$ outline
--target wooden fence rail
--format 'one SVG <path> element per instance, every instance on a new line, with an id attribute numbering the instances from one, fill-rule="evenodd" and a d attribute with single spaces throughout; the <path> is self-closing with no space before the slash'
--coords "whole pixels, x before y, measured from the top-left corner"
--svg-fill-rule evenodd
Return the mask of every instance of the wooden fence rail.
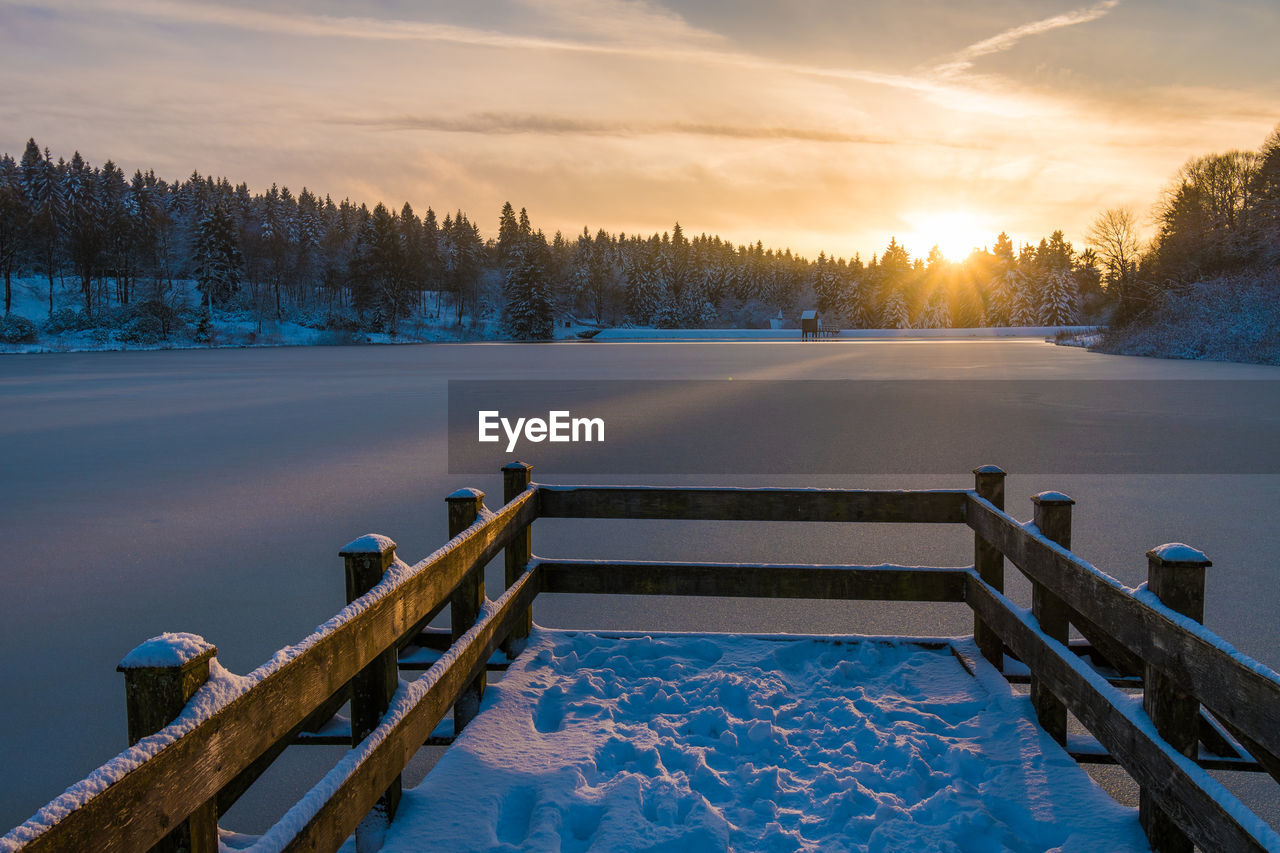
<path id="1" fill-rule="evenodd" d="M 476 715 L 496 649 L 515 658 L 529 634 L 533 602 L 540 593 L 639 594 L 966 603 L 973 611 L 975 641 L 982 656 L 1003 673 L 1008 654 L 1029 667 L 1034 707 L 1043 727 L 1065 744 L 1069 711 L 1142 786 L 1142 825 L 1158 851 L 1280 849 L 1280 837 L 1205 773 L 1202 742 L 1226 765 L 1280 769 L 1280 675 L 1232 652 L 1202 624 L 1204 561 L 1189 550 L 1152 550 L 1149 589 L 1139 596 L 1070 552 L 1070 497 L 1045 491 L 1033 499 L 1034 520 L 1021 524 L 1004 510 L 1005 472 L 991 466 L 975 469 L 974 489 L 911 490 L 757 489 L 545 485 L 532 483 L 530 466 L 518 462 L 503 468 L 504 505 L 495 513 L 483 508 L 483 492 L 463 490 L 448 496 L 450 543 L 413 567 L 396 560 L 394 541 L 365 536 L 343 549 L 349 606 L 311 636 L 251 674 L 251 686 L 213 709 L 200 704 L 198 690 L 215 650 L 195 642 L 171 669 L 129 669 L 130 733 L 139 746 L 100 770 L 82 796 L 68 793 L 0 840 L 0 851 L 217 851 L 217 817 L 292 743 L 349 741 L 352 751 L 258 843 L 262 850 L 336 850 L 353 833 L 359 853 L 375 850 L 398 805 L 400 773 L 421 745 L 450 739 L 438 727 L 453 708 L 455 734 Z M 595 518 L 964 524 L 974 533 L 974 565 L 954 567 L 618 561 L 534 558 L 530 528 L 537 518 Z M 1005 559 L 1025 574 L 1032 583 L 1032 612 L 1017 609 L 1003 594 Z M 484 595 L 484 567 L 502 551 L 506 591 L 493 602 Z M 1089 641 L 1091 655 L 1110 662 L 1116 671 L 1100 672 L 1067 644 L 1071 624 Z M 426 643 L 444 651 L 435 658 L 397 658 L 403 646 Z M 1112 683 L 1145 686 L 1144 707 L 1139 709 Z M 449 632 L 425 628 L 446 607 L 451 613 Z M 401 686 L 397 669 L 427 669 L 422 678 Z M 333 714 L 349 700 L 349 724 Z"/>

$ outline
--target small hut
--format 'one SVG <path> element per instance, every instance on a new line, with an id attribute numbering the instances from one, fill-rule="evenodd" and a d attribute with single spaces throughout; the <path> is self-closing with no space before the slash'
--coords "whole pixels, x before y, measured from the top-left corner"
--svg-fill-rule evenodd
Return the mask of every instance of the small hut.
<path id="1" fill-rule="evenodd" d="M 814 309 L 810 309 L 802 312 L 800 325 L 802 334 L 802 340 L 816 339 L 821 328 L 821 318 L 818 311 Z"/>

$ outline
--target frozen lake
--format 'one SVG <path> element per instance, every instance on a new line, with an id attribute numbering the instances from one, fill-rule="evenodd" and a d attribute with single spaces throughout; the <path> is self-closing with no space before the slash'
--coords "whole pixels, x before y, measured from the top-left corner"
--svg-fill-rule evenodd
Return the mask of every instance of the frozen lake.
<path id="1" fill-rule="evenodd" d="M 1124 358 L 1024 340 L 662 344 L 576 343 L 549 345 L 478 344 L 32 355 L 0 358 L 0 473 L 4 554 L 0 588 L 0 832 L 15 824 L 126 745 L 122 678 L 114 667 L 135 644 L 162 631 L 193 631 L 218 645 L 220 661 L 234 672 L 248 672 L 278 648 L 304 636 L 344 604 L 340 545 L 367 531 L 389 534 L 410 563 L 445 542 L 445 494 L 463 485 L 481 488 L 500 504 L 500 476 L 449 476 L 446 455 L 446 382 L 465 379 L 753 379 L 1280 380 L 1280 368 Z M 1280 475 L 1023 473 L 1010 470 L 1008 507 L 1019 518 L 1030 517 L 1029 495 L 1053 487 L 1076 498 L 1073 549 L 1131 586 L 1145 579 L 1145 550 L 1164 541 L 1186 541 L 1210 555 L 1206 623 L 1247 653 L 1280 668 L 1280 526 L 1276 522 Z M 535 525 L 534 552 L 544 555 L 961 565 L 973 561 L 967 528 L 549 521 Z M 718 631 L 959 634 L 971 630 L 971 613 L 962 605 L 896 606 L 874 603 L 667 599 L 561 599 L 539 600 L 534 619 L 549 626 Z M 968 468 L 941 476 L 829 475 L 818 477 L 652 477 L 653 482 L 862 487 L 969 487 Z M 764 411 L 758 419 L 730 425 L 737 434 L 762 435 L 760 453 L 769 453 L 770 420 L 796 414 Z M 675 445 L 681 441 L 681 405 L 654 412 Z M 1245 794 L 1275 822 L 1275 790 Z M 277 774 L 282 792 L 308 773 L 301 761 Z M 274 806 L 245 804 L 244 821 L 258 825 Z M 520 453 L 543 481 L 584 481 L 584 476 L 539 476 L 537 453 Z M 946 443 L 946 418 L 939 418 L 931 442 Z M 1003 423 L 992 427 L 1016 436 L 1021 424 Z M 501 566 L 491 567 L 490 590 L 498 588 Z M 1003 460 L 974 457 L 969 466 Z"/>

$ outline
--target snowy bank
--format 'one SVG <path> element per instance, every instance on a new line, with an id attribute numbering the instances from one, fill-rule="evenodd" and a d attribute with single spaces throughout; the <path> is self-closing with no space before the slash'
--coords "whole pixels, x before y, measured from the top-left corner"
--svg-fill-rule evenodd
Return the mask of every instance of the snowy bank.
<path id="1" fill-rule="evenodd" d="M 1034 326 L 1028 327 L 949 328 L 931 329 L 858 329 L 844 330 L 836 337 L 822 339 L 812 343 L 836 343 L 844 341 L 889 340 L 936 340 L 1018 338 L 1042 340 L 1063 333 L 1075 334 L 1093 330 L 1097 327 Z M 759 342 L 766 341 L 801 342 L 800 330 L 746 329 L 680 329 L 620 328 L 603 329 L 592 338 L 592 342 L 720 342 L 724 341 Z"/>
<path id="2" fill-rule="evenodd" d="M 723 635 L 618 635 L 536 630 L 527 651 L 486 695 L 482 712 L 417 789 L 407 791 L 382 849 L 388 853 L 430 850 L 566 850 L 759 851 L 980 850 L 1075 851 L 1148 849 L 1134 810 L 1117 805 L 1035 724 L 1029 702 L 984 663 L 974 678 L 963 669 L 948 646 L 869 638 L 772 638 Z"/>

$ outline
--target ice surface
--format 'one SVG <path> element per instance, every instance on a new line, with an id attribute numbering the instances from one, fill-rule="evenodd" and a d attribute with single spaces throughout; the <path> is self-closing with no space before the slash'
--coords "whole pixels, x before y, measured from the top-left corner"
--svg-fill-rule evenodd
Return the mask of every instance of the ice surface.
<path id="1" fill-rule="evenodd" d="M 382 849 L 387 853 L 430 850 L 753 850 L 1146 850 L 1135 811 L 1116 804 L 1033 722 L 1029 704 L 988 667 L 969 677 L 948 649 L 885 640 L 684 635 L 607 636 L 594 633 L 536 630 L 525 653 L 485 696 L 483 710 L 418 788 L 407 792 Z"/>

